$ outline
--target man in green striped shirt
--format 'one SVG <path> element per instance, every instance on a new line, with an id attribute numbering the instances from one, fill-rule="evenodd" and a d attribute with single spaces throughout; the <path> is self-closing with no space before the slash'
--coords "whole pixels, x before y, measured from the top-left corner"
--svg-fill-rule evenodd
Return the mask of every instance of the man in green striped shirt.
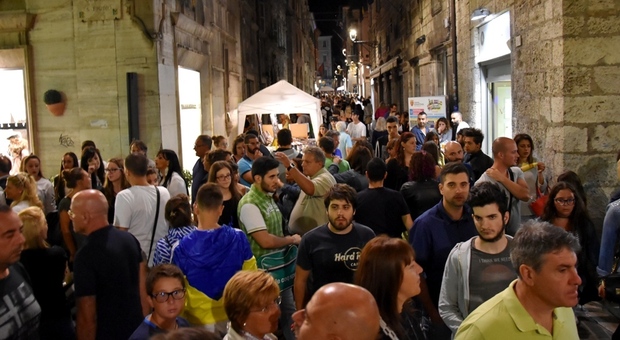
<path id="1" fill-rule="evenodd" d="M 282 225 L 282 216 L 272 196 L 281 185 L 278 175 L 279 161 L 269 157 L 261 157 L 253 161 L 251 173 L 254 181 L 249 192 L 243 196 L 238 205 L 239 224 L 248 237 L 254 255 L 257 259 L 263 256 L 281 249 L 292 244 L 298 245 L 301 239 L 300 235 L 283 236 Z M 282 302 L 281 307 L 282 314 L 280 318 L 280 326 L 284 333 L 287 340 L 296 338 L 290 328 L 292 321 L 292 313 L 296 311 L 291 288 L 281 291 Z"/>

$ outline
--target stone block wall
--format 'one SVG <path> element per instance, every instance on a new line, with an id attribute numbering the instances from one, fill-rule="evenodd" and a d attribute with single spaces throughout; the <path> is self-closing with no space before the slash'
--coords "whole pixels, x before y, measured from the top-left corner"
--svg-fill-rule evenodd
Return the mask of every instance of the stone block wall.
<path id="1" fill-rule="evenodd" d="M 48 176 L 58 172 L 59 161 L 65 152 L 72 151 L 79 155 L 81 143 L 88 139 L 96 142 L 104 159 L 126 155 L 129 149 L 126 84 L 126 72 L 135 72 L 139 74 L 141 136 L 155 153 L 161 141 L 160 133 L 157 70 L 157 62 L 153 43 L 146 38 L 137 24 L 131 20 L 128 7 L 121 1 L 107 1 L 110 6 L 118 5 L 119 19 L 84 20 L 80 17 L 82 9 L 75 3 L 64 1 L 33 0 L 28 2 L 27 11 L 36 17 L 33 28 L 29 33 L 32 106 L 32 118 L 35 124 L 34 143 L 36 153 L 41 157 L 44 174 Z M 49 89 L 57 89 L 66 95 L 67 108 L 63 116 L 55 117 L 48 113 L 43 102 L 43 93 Z M 73 147 L 60 146 L 59 139 L 60 134 L 70 137 L 74 143 Z"/>
<path id="2" fill-rule="evenodd" d="M 575 171 L 582 178 L 588 197 L 588 208 L 596 224 L 600 227 L 609 193 L 617 186 L 615 166 L 615 156 L 620 146 L 620 119 L 616 109 L 620 103 L 620 57 L 617 52 L 620 48 L 620 29 L 617 24 L 620 12 L 620 6 L 616 0 L 515 0 L 511 1 L 457 1 L 459 82 L 460 108 L 468 122 L 477 122 L 481 120 L 481 106 L 478 86 L 480 71 L 474 60 L 475 55 L 476 23 L 470 21 L 471 12 L 477 7 L 487 7 L 493 14 L 509 9 L 511 17 L 513 128 L 514 133 L 525 132 L 533 137 L 536 149 L 535 154 L 547 164 L 549 177 L 554 179 L 565 170 Z M 514 43 L 518 37 L 521 41 L 521 47 Z"/>

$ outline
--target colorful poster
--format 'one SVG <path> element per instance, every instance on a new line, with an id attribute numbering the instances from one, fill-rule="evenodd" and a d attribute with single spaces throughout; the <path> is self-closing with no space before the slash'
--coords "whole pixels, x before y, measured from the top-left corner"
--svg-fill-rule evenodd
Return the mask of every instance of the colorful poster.
<path id="1" fill-rule="evenodd" d="M 426 112 L 428 119 L 427 127 L 433 128 L 438 118 L 446 117 L 447 99 L 443 96 L 434 96 L 432 97 L 412 97 L 408 98 L 410 126 L 413 126 L 417 124 L 417 117 L 420 112 Z"/>

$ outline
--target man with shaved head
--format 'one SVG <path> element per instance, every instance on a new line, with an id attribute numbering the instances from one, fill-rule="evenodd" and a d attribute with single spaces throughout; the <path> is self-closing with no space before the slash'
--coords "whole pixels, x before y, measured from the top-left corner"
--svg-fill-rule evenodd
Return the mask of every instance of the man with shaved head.
<path id="1" fill-rule="evenodd" d="M 321 339 L 338 340 L 375 340 L 379 334 L 380 324 L 380 315 L 374 297 L 364 288 L 350 284 L 342 283 L 332 283 L 324 286 L 317 291 L 304 309 L 300 310 L 293 314 L 294 324 L 298 340 Z"/>
<path id="2" fill-rule="evenodd" d="M 494 161 L 492 166 L 483 173 L 476 183 L 487 182 L 493 182 L 499 185 L 506 195 L 508 202 L 508 210 L 510 213 L 510 218 L 505 230 L 510 235 L 515 235 L 519 228 L 521 223 L 521 205 L 519 201 L 529 201 L 529 189 L 524 177 L 524 173 L 516 164 L 518 160 L 517 145 L 513 139 L 505 137 L 499 137 L 493 141 L 492 149 Z"/>
<path id="3" fill-rule="evenodd" d="M 450 141 L 445 144 L 444 149 L 444 158 L 446 164 L 451 162 L 460 163 L 464 164 L 467 169 L 470 182 L 470 187 L 473 187 L 475 182 L 475 176 L 471 165 L 467 163 L 463 163 L 464 155 L 463 149 L 460 143 L 456 141 Z"/>
<path id="4" fill-rule="evenodd" d="M 108 204 L 104 195 L 99 190 L 84 190 L 73 196 L 69 212 L 75 231 L 88 236 L 84 245 L 76 254 L 74 265 L 74 276 L 77 311 L 77 331 L 78 339 L 127 339 L 140 324 L 148 311 L 148 305 L 145 287 L 146 265 L 139 243 L 133 235 L 119 230 L 108 224 Z"/>

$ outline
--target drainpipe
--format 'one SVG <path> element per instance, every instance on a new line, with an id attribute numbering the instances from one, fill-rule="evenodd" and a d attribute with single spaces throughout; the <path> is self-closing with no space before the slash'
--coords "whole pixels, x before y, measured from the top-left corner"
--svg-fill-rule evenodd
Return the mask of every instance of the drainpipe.
<path id="1" fill-rule="evenodd" d="M 260 33 L 261 29 L 259 23 L 260 18 L 259 7 L 259 0 L 255 0 L 256 13 L 256 17 L 258 29 L 256 33 L 256 40 L 257 56 L 258 64 L 257 62 L 258 80 L 258 90 L 260 91 L 262 88 L 261 83 L 262 79 L 261 66 L 261 44 Z M 252 96 L 248 93 L 248 97 Z"/>
<path id="2" fill-rule="evenodd" d="M 456 24 L 456 0 L 451 0 L 450 13 L 450 35 L 452 43 L 452 60 L 453 64 L 452 71 L 452 82 L 453 80 L 452 89 L 453 90 L 452 97 L 452 107 L 453 111 L 459 111 L 458 86 L 457 45 Z"/>

